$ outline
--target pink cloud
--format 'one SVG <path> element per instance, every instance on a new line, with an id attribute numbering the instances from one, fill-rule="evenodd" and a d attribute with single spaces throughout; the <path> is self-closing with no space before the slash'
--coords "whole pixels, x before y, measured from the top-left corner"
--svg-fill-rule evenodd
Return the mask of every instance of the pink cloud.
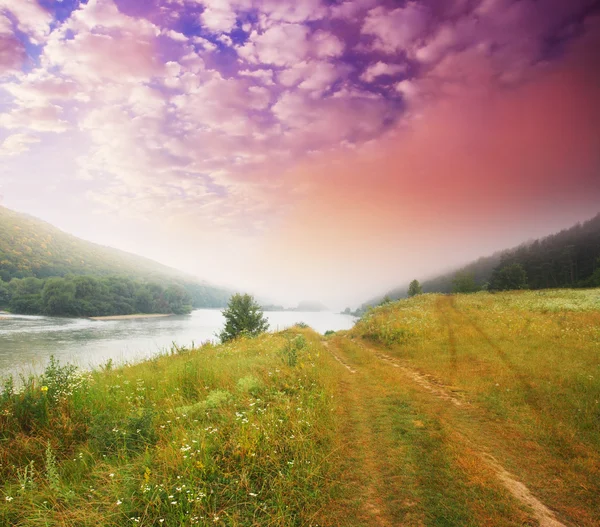
<path id="1" fill-rule="evenodd" d="M 375 7 L 368 12 L 362 27 L 363 34 L 374 36 L 373 47 L 390 54 L 411 49 L 424 34 L 430 22 L 431 16 L 427 8 L 418 2 L 410 1 L 405 6 L 390 10 L 382 6 Z"/>
<path id="2" fill-rule="evenodd" d="M 308 40 L 309 30 L 306 26 L 295 24 L 282 24 L 270 28 L 261 34 L 254 32 L 250 35 L 249 41 L 242 47 L 237 50 L 240 56 L 253 63 L 273 64 L 277 66 L 288 66 L 303 60 L 307 57 L 310 49 Z"/>
<path id="3" fill-rule="evenodd" d="M 20 82 L 5 83 L 1 87 L 12 95 L 19 104 L 41 106 L 52 102 L 71 99 L 77 95 L 78 87 L 76 83 L 69 79 L 65 79 L 57 76 L 53 76 L 43 71 L 34 71 L 28 75 L 20 77 Z"/>
<path id="4" fill-rule="evenodd" d="M 19 71 L 26 58 L 26 53 L 25 48 L 21 41 L 9 34 L 0 34 L 0 77 L 7 74 L 13 74 Z"/>
<path id="5" fill-rule="evenodd" d="M 0 0 L 0 16 L 2 12 L 13 14 L 16 20 L 18 29 L 25 33 L 36 43 L 40 43 L 49 32 L 52 15 L 40 6 L 36 0 Z"/>
<path id="6" fill-rule="evenodd" d="M 120 82 L 127 81 L 140 81 L 147 80 L 163 71 L 163 66 L 157 61 L 153 42 L 144 39 L 132 40 L 127 39 L 127 45 L 123 46 L 124 42 L 120 37 L 90 33 L 81 33 L 69 40 L 53 41 L 46 46 L 44 59 L 52 66 L 59 66 L 64 73 L 81 82 L 89 83 L 106 80 Z"/>
<path id="7" fill-rule="evenodd" d="M 302 89 L 317 92 L 322 92 L 330 88 L 332 84 L 346 73 L 348 68 L 338 64 L 334 64 L 330 62 L 315 60 L 310 61 L 303 61 L 279 73 L 279 80 L 281 84 L 287 87 L 292 87 L 297 86 Z"/>
<path id="8" fill-rule="evenodd" d="M 0 126 L 9 129 L 26 129 L 44 132 L 64 132 L 69 128 L 69 124 L 65 121 L 61 119 L 62 110 L 59 106 L 49 104 L 42 106 L 38 106 L 18 107 L 9 112 L 0 115 Z"/>
<path id="9" fill-rule="evenodd" d="M 361 80 L 368 82 L 372 82 L 378 78 L 385 75 L 390 76 L 405 72 L 408 67 L 404 64 L 390 64 L 380 61 L 368 66 L 366 70 L 361 75 Z"/>
<path id="10" fill-rule="evenodd" d="M 31 145 L 40 142 L 40 139 L 30 134 L 14 134 L 5 138 L 3 142 L 0 145 L 0 156 L 13 156 L 21 154 L 28 151 Z"/>
<path id="11" fill-rule="evenodd" d="M 237 19 L 236 12 L 231 7 L 227 1 L 221 1 L 215 2 L 214 0 L 211 2 L 206 2 L 207 5 L 204 11 L 201 15 L 201 21 L 204 27 L 215 32 L 229 32 L 235 27 Z"/>
<path id="12" fill-rule="evenodd" d="M 327 9 L 323 4 L 322 0 L 262 0 L 256 4 L 266 16 L 269 21 L 275 21 L 293 23 L 299 23 L 311 20 L 319 19 L 327 14 Z"/>
<path id="13" fill-rule="evenodd" d="M 331 58 L 340 56 L 343 53 L 345 45 L 338 37 L 324 30 L 318 30 L 311 36 L 311 46 L 314 56 L 321 58 Z"/>
<path id="14" fill-rule="evenodd" d="M 311 34 L 307 26 L 299 24 L 285 23 L 271 27 L 262 33 L 254 31 L 245 45 L 237 49 L 241 57 L 252 63 L 272 64 L 276 66 L 291 66 L 310 57 L 325 58 L 332 58 L 341 55 L 344 49 L 344 44 L 338 37 L 326 31 L 318 30 Z"/>

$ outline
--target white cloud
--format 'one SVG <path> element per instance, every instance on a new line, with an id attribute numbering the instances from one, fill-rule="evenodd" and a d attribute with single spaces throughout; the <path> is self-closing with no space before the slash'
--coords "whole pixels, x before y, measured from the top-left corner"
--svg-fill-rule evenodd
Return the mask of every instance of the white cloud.
<path id="1" fill-rule="evenodd" d="M 426 31 L 430 18 L 430 14 L 426 7 L 412 0 L 403 7 L 389 10 L 382 6 L 371 9 L 366 16 L 362 29 L 362 34 L 371 35 L 375 38 L 373 48 L 392 54 L 402 51 L 406 51 L 413 47 Z"/>
<path id="2" fill-rule="evenodd" d="M 338 18 L 350 20 L 354 20 L 364 11 L 376 5 L 377 0 L 347 0 L 339 4 L 332 6 L 331 11 L 332 18 Z"/>
<path id="3" fill-rule="evenodd" d="M 297 154 L 304 154 L 308 151 L 332 148 L 346 141 L 362 141 L 380 132 L 388 110 L 387 104 L 383 99 L 372 94 L 353 91 L 337 92 L 338 96 L 323 98 L 311 98 L 308 92 L 298 91 L 285 91 L 271 110 L 279 120 L 284 130 L 284 144 Z"/>
<path id="4" fill-rule="evenodd" d="M 31 145 L 40 142 L 40 139 L 29 134 L 20 133 L 7 136 L 0 146 L 0 156 L 16 156 L 29 150 Z"/>
<path id="5" fill-rule="evenodd" d="M 257 130 L 256 125 L 249 114 L 253 110 L 264 110 L 270 102 L 270 91 L 264 87 L 252 86 L 249 79 L 226 79 L 217 74 L 213 74 L 212 78 L 186 93 L 174 97 L 173 102 L 178 110 L 178 118 L 183 123 L 187 122 L 192 127 L 209 129 L 233 135 L 253 134 Z"/>
<path id="6" fill-rule="evenodd" d="M 38 70 L 20 78 L 20 82 L 12 82 L 1 85 L 1 87 L 13 96 L 19 105 L 25 105 L 43 106 L 54 101 L 74 99 L 78 92 L 78 87 L 76 83 L 71 80 L 52 75 L 40 70 Z"/>
<path id="7" fill-rule="evenodd" d="M 241 76 L 252 77 L 261 81 L 265 85 L 269 86 L 274 84 L 273 79 L 274 74 L 272 69 L 259 69 L 257 70 L 242 70 L 237 73 Z"/>
<path id="8" fill-rule="evenodd" d="M 33 42 L 40 43 L 49 32 L 52 16 L 49 12 L 42 8 L 36 0 L 0 0 L 0 12 L 11 13 L 16 19 L 18 28 L 29 36 Z"/>
<path id="9" fill-rule="evenodd" d="M 321 0 L 262 0 L 258 5 L 259 9 L 264 13 L 269 21 L 276 21 L 292 23 L 300 23 L 311 20 L 316 20 L 324 17 L 327 13 L 327 9 Z"/>
<path id="10" fill-rule="evenodd" d="M 368 82 L 372 82 L 379 77 L 385 75 L 392 76 L 406 71 L 406 65 L 402 64 L 390 64 L 379 61 L 378 62 L 370 65 L 367 68 L 360 76 L 361 80 Z"/>
<path id="11" fill-rule="evenodd" d="M 168 37 L 175 41 L 180 42 L 186 42 L 189 40 L 187 36 L 182 33 L 172 30 L 164 30 L 163 28 L 162 33 L 163 35 Z"/>
<path id="12" fill-rule="evenodd" d="M 254 31 L 246 44 L 238 49 L 239 55 L 252 63 L 271 64 L 278 66 L 291 66 L 310 57 L 323 58 L 330 58 L 337 57 L 344 52 L 344 44 L 338 37 L 326 31 L 318 30 L 312 34 L 307 26 L 300 24 L 284 23 L 271 27 L 262 33 Z"/>
<path id="13" fill-rule="evenodd" d="M 49 104 L 44 106 L 39 106 L 17 107 L 7 113 L 0 114 L 0 126 L 9 129 L 26 129 L 45 132 L 54 132 L 58 133 L 66 131 L 69 127 L 68 123 L 61 119 L 62 109 L 58 106 Z"/>
<path id="14" fill-rule="evenodd" d="M 413 81 L 408 80 L 399 81 L 395 86 L 396 91 L 402 95 L 405 99 L 409 101 L 413 99 L 418 95 L 419 91 L 416 85 Z"/>
<path id="15" fill-rule="evenodd" d="M 321 58 L 339 57 L 344 52 L 344 43 L 337 37 L 331 33 L 323 30 L 318 30 L 311 36 L 311 45 L 314 56 Z"/>
<path id="16" fill-rule="evenodd" d="M 263 34 L 252 33 L 248 42 L 242 47 L 237 50 L 240 56 L 253 63 L 272 64 L 279 66 L 287 66 L 292 65 L 303 60 L 308 56 L 310 48 L 308 39 L 309 30 L 306 26 L 298 24 L 281 24 L 268 29 Z"/>
<path id="17" fill-rule="evenodd" d="M 209 5 L 201 15 L 201 21 L 204 27 L 214 32 L 229 32 L 236 26 L 237 16 L 235 12 L 229 7 L 223 9 L 211 7 Z"/>
<path id="18" fill-rule="evenodd" d="M 83 83 L 95 83 L 104 81 L 127 82 L 147 80 L 163 71 L 163 66 L 157 60 L 153 42 L 143 38 L 127 40 L 125 45 L 124 38 L 87 32 L 83 32 L 68 40 L 53 40 L 45 47 L 44 60 L 49 66 L 57 66 L 61 68 L 62 72 Z"/>
<path id="19" fill-rule="evenodd" d="M 279 73 L 278 77 L 281 84 L 287 87 L 297 86 L 301 89 L 307 90 L 319 93 L 328 89 L 338 79 L 347 72 L 347 68 L 333 63 L 322 61 L 313 60 L 311 61 L 303 61 Z"/>

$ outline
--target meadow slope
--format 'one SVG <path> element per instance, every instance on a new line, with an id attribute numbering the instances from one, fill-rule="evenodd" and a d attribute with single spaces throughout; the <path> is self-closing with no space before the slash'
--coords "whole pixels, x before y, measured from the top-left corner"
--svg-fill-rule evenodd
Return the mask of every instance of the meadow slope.
<path id="1" fill-rule="evenodd" d="M 600 522 L 600 290 L 552 291 L 445 296 L 425 295 L 375 308 L 351 330 L 326 337 L 299 327 L 254 339 L 190 350 L 182 349 L 134 366 L 83 373 L 55 364 L 18 394 L 5 382 L 0 403 L 0 526 L 160 526 L 201 525 L 246 526 L 357 526 L 488 525 L 595 526 Z"/>

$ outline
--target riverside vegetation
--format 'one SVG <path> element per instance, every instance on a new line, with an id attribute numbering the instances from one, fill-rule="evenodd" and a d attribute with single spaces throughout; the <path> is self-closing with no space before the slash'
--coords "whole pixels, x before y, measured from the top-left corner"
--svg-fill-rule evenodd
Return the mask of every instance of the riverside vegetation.
<path id="1" fill-rule="evenodd" d="M 283 332 L 192 349 L 178 349 L 137 365 L 83 372 L 52 362 L 42 377 L 29 379 L 19 392 L 7 380 L 0 399 L 0 526 L 174 526 L 187 525 L 260 526 L 530 525 L 553 526 L 570 525 L 597 526 L 600 519 L 600 289 L 461 295 L 420 295 L 372 309 L 350 330 L 325 337 L 299 325 Z"/>
<path id="2" fill-rule="evenodd" d="M 124 315 L 138 313 L 188 313 L 193 308 L 224 307 L 231 295 L 230 291 L 200 281 L 181 272 L 140 256 L 91 243 L 61 231 L 47 223 L 27 215 L 15 212 L 0 206 L 0 310 L 7 309 L 13 313 L 58 316 L 91 316 Z"/>

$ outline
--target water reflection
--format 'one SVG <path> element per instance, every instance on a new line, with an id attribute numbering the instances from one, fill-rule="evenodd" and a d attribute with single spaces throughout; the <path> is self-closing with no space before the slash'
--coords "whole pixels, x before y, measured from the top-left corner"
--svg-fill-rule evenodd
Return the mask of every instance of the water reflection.
<path id="1" fill-rule="evenodd" d="M 82 368 L 97 367 L 110 359 L 119 363 L 137 361 L 168 349 L 175 343 L 180 346 L 189 346 L 211 340 L 215 340 L 224 323 L 221 310 L 195 310 L 189 315 L 157 318 L 101 321 L 1 314 L 0 319 L 0 375 L 37 373 L 42 371 L 52 354 L 62 362 L 71 362 Z M 330 330 L 350 329 L 356 319 L 350 316 L 328 312 L 271 312 L 266 314 L 273 331 L 280 330 L 299 322 L 304 322 L 320 333 Z"/>

